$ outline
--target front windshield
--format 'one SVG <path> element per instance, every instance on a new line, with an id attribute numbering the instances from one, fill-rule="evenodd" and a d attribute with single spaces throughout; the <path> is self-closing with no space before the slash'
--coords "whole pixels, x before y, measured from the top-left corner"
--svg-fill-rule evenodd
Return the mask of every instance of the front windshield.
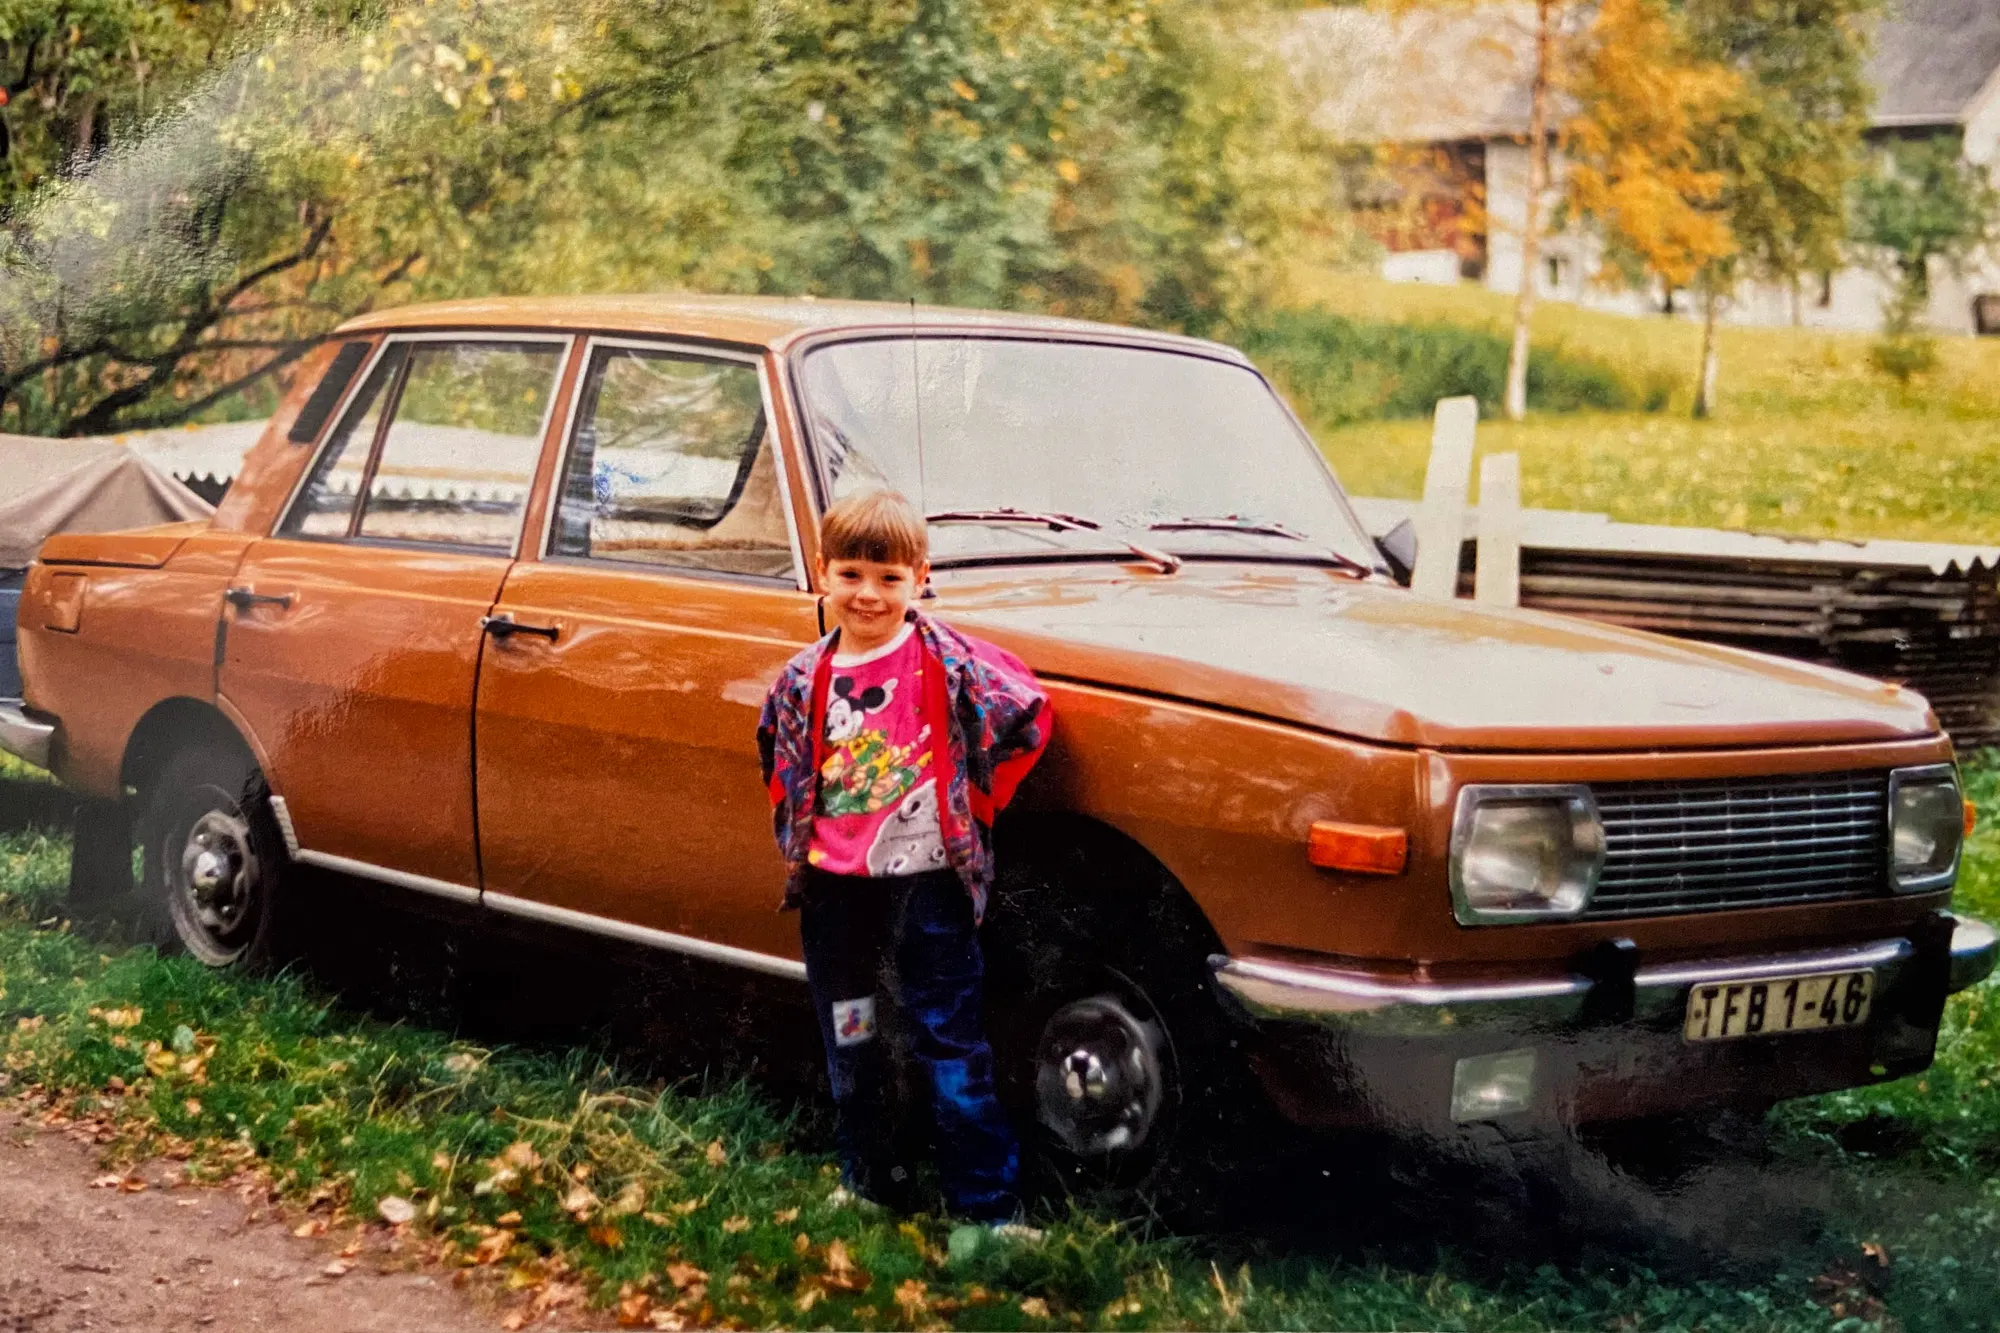
<path id="1" fill-rule="evenodd" d="M 1077 515 L 1103 523 L 1107 534 L 1124 534 L 1184 554 L 1312 560 L 1313 545 L 1238 531 L 1151 530 L 1153 525 L 1199 516 L 1280 525 L 1340 554 L 1373 566 L 1378 557 L 1350 518 L 1335 482 L 1269 386 L 1245 367 L 1198 355 L 1096 343 L 926 336 L 842 342 L 809 352 L 803 367 L 805 406 L 832 497 L 885 485 L 904 492 L 927 513 L 1004 508 Z M 934 559 L 1122 550 L 1104 536 L 1019 525 L 936 525 L 931 534 Z"/>

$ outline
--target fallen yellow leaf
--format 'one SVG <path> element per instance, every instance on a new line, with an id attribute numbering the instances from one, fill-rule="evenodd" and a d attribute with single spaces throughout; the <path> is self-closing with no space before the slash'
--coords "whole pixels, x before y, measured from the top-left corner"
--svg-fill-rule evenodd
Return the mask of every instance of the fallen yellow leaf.
<path id="1" fill-rule="evenodd" d="M 667 1263 L 664 1273 L 677 1290 L 686 1290 L 693 1286 L 706 1283 L 709 1276 L 707 1272 L 695 1265 L 679 1261 Z"/>
<path id="2" fill-rule="evenodd" d="M 489 1265 L 497 1262 L 507 1254 L 514 1244 L 515 1237 L 511 1231 L 501 1229 L 493 1232 L 482 1238 L 472 1253 L 473 1263 L 481 1265 Z"/>

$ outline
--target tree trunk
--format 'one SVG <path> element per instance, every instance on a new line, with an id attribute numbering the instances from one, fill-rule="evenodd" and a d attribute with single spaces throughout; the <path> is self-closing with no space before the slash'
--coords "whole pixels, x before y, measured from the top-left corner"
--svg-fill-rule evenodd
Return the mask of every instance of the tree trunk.
<path id="1" fill-rule="evenodd" d="M 1521 248 L 1521 276 L 1505 386 L 1504 409 L 1509 419 L 1519 421 L 1525 417 L 1530 331 L 1540 256 L 1542 195 L 1549 182 L 1549 151 L 1547 139 L 1547 112 L 1551 77 L 1552 13 L 1556 0 L 1536 0 L 1536 36 L 1529 136 L 1528 176 Z"/>
<path id="2" fill-rule="evenodd" d="M 1711 287 L 1703 293 L 1703 335 L 1700 373 L 1692 415 L 1697 419 L 1706 419 L 1714 413 L 1719 365 L 1718 332 L 1717 328 L 1720 293 Z"/>

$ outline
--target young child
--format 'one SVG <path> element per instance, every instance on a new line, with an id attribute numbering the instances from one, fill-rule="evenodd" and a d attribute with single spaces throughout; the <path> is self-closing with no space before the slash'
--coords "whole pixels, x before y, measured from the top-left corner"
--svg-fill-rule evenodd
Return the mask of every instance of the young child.
<path id="1" fill-rule="evenodd" d="M 981 1019 L 982 957 L 976 933 L 993 878 L 991 823 L 1046 746 L 1051 721 L 1048 698 L 1019 659 L 919 614 L 911 605 L 929 574 L 926 522 L 900 493 L 871 490 L 834 503 L 822 519 L 819 563 L 830 633 L 789 662 L 764 702 L 758 738 L 778 842 L 789 868 L 785 905 L 799 907 L 808 983 L 822 1033 L 837 1114 L 837 1139 L 850 1189 L 878 1201 L 899 1202 L 908 1169 L 895 1160 L 887 1104 L 894 1071 L 878 1021 L 878 998 L 890 996 L 918 1063 L 928 1075 L 939 1145 L 939 1171 L 951 1212 L 973 1220 L 1006 1220 L 1017 1210 L 1018 1143 L 994 1090 L 993 1060 Z"/>

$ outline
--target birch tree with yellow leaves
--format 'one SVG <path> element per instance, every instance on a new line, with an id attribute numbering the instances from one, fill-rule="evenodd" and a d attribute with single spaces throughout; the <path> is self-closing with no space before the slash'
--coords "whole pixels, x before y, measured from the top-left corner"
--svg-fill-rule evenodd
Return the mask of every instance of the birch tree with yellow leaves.
<path id="1" fill-rule="evenodd" d="M 1599 279 L 1637 283 L 1658 280 L 1669 292 L 1688 287 L 1738 251 L 1726 208 L 1727 174 L 1704 152 L 1737 94 L 1740 80 L 1732 70 L 1697 53 L 1679 20 L 1661 0 L 1603 0 L 1582 44 L 1571 89 L 1578 109 L 1563 129 L 1563 149 L 1570 163 L 1566 204 L 1576 215 L 1593 223 L 1605 240 L 1607 261 Z M 1697 413 L 1705 412 L 1714 390 L 1716 324 L 1723 293 L 1713 281 L 1702 289 L 1704 344 Z"/>

